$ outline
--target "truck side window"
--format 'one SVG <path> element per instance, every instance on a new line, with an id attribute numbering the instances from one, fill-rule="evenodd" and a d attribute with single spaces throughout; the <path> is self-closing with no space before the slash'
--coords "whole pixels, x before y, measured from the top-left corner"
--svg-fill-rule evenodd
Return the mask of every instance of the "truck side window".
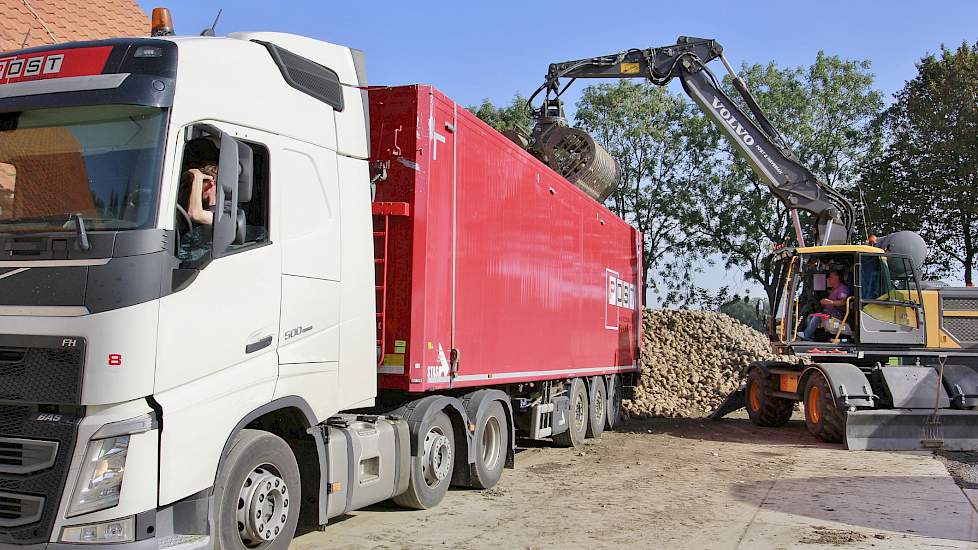
<path id="1" fill-rule="evenodd" d="M 209 210 L 212 206 L 208 197 L 208 190 L 220 168 L 216 165 L 221 152 L 213 139 L 208 137 L 198 137 L 187 142 L 183 155 L 176 210 L 174 214 L 179 243 L 177 253 L 185 268 L 199 269 L 210 259 L 212 246 L 210 216 L 207 212 L 200 214 L 200 209 Z M 269 155 L 267 147 L 259 143 L 240 141 L 252 150 L 253 160 L 252 190 L 250 200 L 238 204 L 239 217 L 244 223 L 244 239 L 228 246 L 225 252 L 232 253 L 269 243 Z M 194 197 L 192 192 L 194 176 L 193 171 L 200 171 L 209 179 L 203 186 L 202 197 Z M 196 215 L 193 206 L 195 200 L 199 202 Z"/>

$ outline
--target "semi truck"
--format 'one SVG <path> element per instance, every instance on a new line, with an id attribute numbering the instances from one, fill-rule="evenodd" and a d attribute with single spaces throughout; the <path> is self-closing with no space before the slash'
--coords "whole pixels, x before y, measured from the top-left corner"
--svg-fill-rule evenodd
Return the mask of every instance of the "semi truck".
<path id="1" fill-rule="evenodd" d="M 584 192 L 431 86 L 368 87 L 362 51 L 286 33 L 238 33 L 223 37 L 173 37 L 168 16 L 154 12 L 154 36 L 62 44 L 0 54 L 0 547 L 227 548 L 287 548 L 299 523 L 320 527 L 335 517 L 389 498 L 406 508 L 429 508 L 441 502 L 449 486 L 492 487 L 513 460 L 517 436 L 572 447 L 618 423 L 621 402 L 639 367 L 642 235 Z M 194 200 L 207 207 L 207 220 L 191 213 Z"/>

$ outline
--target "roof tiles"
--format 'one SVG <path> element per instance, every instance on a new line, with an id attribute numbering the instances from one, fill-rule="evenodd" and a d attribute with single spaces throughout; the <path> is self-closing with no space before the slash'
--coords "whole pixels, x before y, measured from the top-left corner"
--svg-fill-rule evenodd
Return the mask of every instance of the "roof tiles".
<path id="1" fill-rule="evenodd" d="M 23 48 L 75 41 L 131 36 L 146 36 L 149 31 L 149 19 L 133 0 L 0 0 L 0 47 L 0 51 L 10 51 Z"/>

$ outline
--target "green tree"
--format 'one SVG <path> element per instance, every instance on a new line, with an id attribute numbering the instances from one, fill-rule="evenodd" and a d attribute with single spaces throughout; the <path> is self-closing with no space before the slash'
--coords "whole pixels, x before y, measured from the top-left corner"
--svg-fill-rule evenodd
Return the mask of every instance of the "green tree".
<path id="1" fill-rule="evenodd" d="M 687 281 L 700 252 L 686 232 L 692 207 L 699 198 L 690 191 L 691 181 L 702 177 L 710 170 L 712 153 L 717 145 L 718 137 L 708 129 L 709 123 L 683 98 L 665 89 L 648 83 L 621 80 L 616 83 L 606 83 L 585 87 L 574 118 L 577 126 L 588 132 L 617 160 L 620 169 L 619 186 L 606 203 L 614 212 L 637 227 L 644 234 L 643 297 L 651 287 L 667 304 L 688 302 L 696 296 Z"/>
<path id="2" fill-rule="evenodd" d="M 919 231 L 930 246 L 929 272 L 934 275 L 946 275 L 962 271 L 966 284 L 972 284 L 978 245 L 978 45 L 963 44 L 954 51 L 942 46 L 940 54 L 924 56 L 917 66 L 919 73 L 896 94 L 896 100 L 881 119 L 887 144 L 879 159 L 865 170 L 862 186 L 869 204 L 868 215 L 876 230 L 882 233 L 904 229 Z"/>
<path id="3" fill-rule="evenodd" d="M 768 310 L 768 302 L 764 299 L 752 299 L 748 296 L 741 297 L 735 294 L 733 299 L 729 300 L 718 308 L 718 311 L 727 315 L 754 329 L 762 332 L 766 332 L 766 323 L 765 316 Z"/>
<path id="4" fill-rule="evenodd" d="M 480 105 L 467 107 L 467 109 L 499 132 L 514 130 L 523 134 L 527 135 L 531 129 L 529 114 L 527 107 L 527 99 L 517 92 L 511 101 L 510 105 L 502 107 L 497 107 L 488 99 L 484 99 Z"/>
<path id="5" fill-rule="evenodd" d="M 741 71 L 759 105 L 780 134 L 784 145 L 794 151 L 800 161 L 828 185 L 844 187 L 851 186 L 878 142 L 876 119 L 883 107 L 882 95 L 875 90 L 869 61 L 846 60 L 819 52 L 812 66 L 782 68 L 772 63 L 765 65 L 744 65 Z M 763 286 L 770 303 L 775 301 L 775 270 L 769 255 L 775 243 L 787 242 L 789 233 L 788 214 L 745 161 L 726 143 L 720 167 L 700 183 L 703 198 L 695 224 L 704 246 L 710 247 L 722 257 L 727 268 L 740 268 L 747 278 Z M 739 101 L 739 97 L 728 78 L 724 83 L 729 95 Z"/>

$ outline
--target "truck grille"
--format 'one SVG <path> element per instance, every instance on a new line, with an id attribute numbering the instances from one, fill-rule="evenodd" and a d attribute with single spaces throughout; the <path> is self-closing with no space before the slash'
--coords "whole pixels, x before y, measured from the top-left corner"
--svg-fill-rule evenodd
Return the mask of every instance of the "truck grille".
<path id="1" fill-rule="evenodd" d="M 34 440 L 18 438 L 0 437 L 0 473 L 27 474 L 42 470 L 51 467 L 55 462 L 59 444 L 55 441 Z"/>
<path id="2" fill-rule="evenodd" d="M 971 342 L 978 341 L 978 318 L 974 317 L 953 317 L 945 316 L 943 319 L 943 328 L 960 342 Z"/>
<path id="3" fill-rule="evenodd" d="M 77 434 L 78 416 L 62 412 L 47 412 L 46 409 L 57 410 L 52 407 L 27 404 L 0 404 L 0 546 L 33 544 L 48 541 L 64 488 Z M 25 470 L 18 474 L 12 471 L 19 467 Z"/>
<path id="4" fill-rule="evenodd" d="M 0 335 L 0 400 L 54 404 L 79 404 L 81 400 L 81 386 L 85 341 L 77 338 L 45 337 L 35 337 L 12 335 Z"/>
<path id="5" fill-rule="evenodd" d="M 0 546 L 36 544 L 48 541 L 64 489 L 77 435 L 77 424 L 79 420 L 85 350 L 85 339 L 70 337 L 0 335 Z"/>
<path id="6" fill-rule="evenodd" d="M 16 527 L 36 522 L 40 520 L 43 512 L 45 498 L 26 495 L 19 495 L 7 493 L 0 493 L 0 527 Z"/>
<path id="7" fill-rule="evenodd" d="M 942 306 L 945 311 L 978 311 L 978 298 L 969 298 L 947 297 L 942 298 Z"/>

